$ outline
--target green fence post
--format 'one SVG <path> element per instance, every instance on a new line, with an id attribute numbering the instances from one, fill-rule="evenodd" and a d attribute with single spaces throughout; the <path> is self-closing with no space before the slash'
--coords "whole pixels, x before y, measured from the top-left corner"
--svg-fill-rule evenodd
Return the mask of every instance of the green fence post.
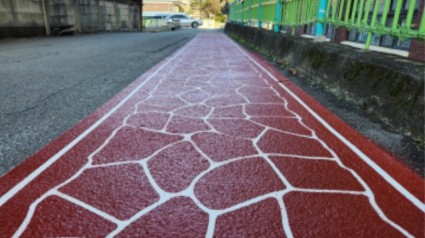
<path id="1" fill-rule="evenodd" d="M 356 25 L 359 26 L 361 26 L 362 19 L 363 15 L 365 0 L 360 0 L 360 3 L 358 12 Z M 362 30 L 364 30 L 363 28 Z"/>
<path id="2" fill-rule="evenodd" d="M 244 0 L 242 8 L 242 17 L 243 15 L 242 20 L 245 27 L 246 24 L 246 19 L 248 18 L 247 16 L 246 5 Z"/>
<path id="3" fill-rule="evenodd" d="M 351 8 L 352 0 L 348 0 L 346 7 L 344 21 L 344 23 L 347 27 L 347 25 L 349 21 L 349 15 Z"/>
<path id="4" fill-rule="evenodd" d="M 280 22 L 282 26 L 286 26 L 287 24 L 287 4 L 284 2 L 282 2 L 282 15 L 281 22 Z"/>
<path id="5" fill-rule="evenodd" d="M 332 18 L 332 23 L 335 23 L 335 19 L 338 19 L 336 18 L 337 16 L 337 10 L 339 7 L 339 1 L 337 0 L 338 1 L 333 1 L 332 10 L 332 15 L 331 20 Z"/>
<path id="6" fill-rule="evenodd" d="M 262 6 L 261 4 L 262 0 L 258 0 L 258 5 L 259 3 L 258 10 L 258 28 L 262 28 Z"/>
<path id="7" fill-rule="evenodd" d="M 354 0 L 353 8 L 351 14 L 351 22 L 354 26 L 355 22 L 356 13 L 358 6 L 358 0 Z"/>
<path id="8" fill-rule="evenodd" d="M 371 25 L 370 25 L 367 38 L 365 45 L 365 50 L 367 51 L 369 50 L 372 38 L 373 30 L 376 29 L 377 15 L 378 15 L 379 7 L 380 2 L 376 0 L 375 1 L 373 12 Z M 364 21 L 365 25 L 367 23 L 368 17 L 365 16 Z M 366 11 L 370 11 L 370 3 L 366 9 Z"/>
<path id="9" fill-rule="evenodd" d="M 252 4 L 252 0 L 249 0 L 248 3 L 249 4 L 248 9 L 248 16 L 249 26 L 251 26 L 252 14 L 252 6 L 251 8 Z"/>
<path id="10" fill-rule="evenodd" d="M 344 11 L 345 1 L 341 1 L 339 8 L 338 22 L 341 23 L 342 21 L 342 19 Z"/>
<path id="11" fill-rule="evenodd" d="M 388 12 L 389 14 L 391 0 L 385 0 L 384 9 L 381 20 L 381 26 L 386 27 L 386 23 L 388 16 Z"/>
<path id="12" fill-rule="evenodd" d="M 399 33 L 398 30 L 398 24 L 401 12 L 402 5 L 403 1 L 397 1 L 395 12 L 391 29 L 392 31 L 392 33 Z"/>
<path id="13" fill-rule="evenodd" d="M 414 0 L 410 0 L 410 2 L 407 16 L 406 21 L 406 27 L 410 29 L 411 25 L 412 25 L 413 13 L 415 9 L 416 1 Z"/>

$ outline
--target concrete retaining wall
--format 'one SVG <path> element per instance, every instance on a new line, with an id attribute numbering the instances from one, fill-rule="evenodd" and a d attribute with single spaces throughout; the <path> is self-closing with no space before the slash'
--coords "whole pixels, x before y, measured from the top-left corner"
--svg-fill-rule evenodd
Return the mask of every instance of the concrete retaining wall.
<path id="1" fill-rule="evenodd" d="M 118 2 L 114 0 L 45 0 L 48 24 L 53 34 L 58 34 L 64 31 L 77 31 L 86 32 L 109 31 L 129 31 L 138 30 L 139 24 L 140 6 L 133 3 L 127 3 L 122 1 Z M 42 4 L 42 0 L 2 0 L 0 3 L 0 37 L 28 36 L 35 35 L 44 35 L 46 32 L 45 28 L 44 15 Z"/>
<path id="2" fill-rule="evenodd" d="M 44 23 L 42 7 L 41 0 L 28 1 L 22 0 L 2 0 L 0 3 L 0 37 L 5 36 L 16 34 L 22 35 L 24 36 L 38 34 L 42 34 L 44 31 Z"/>
<path id="3" fill-rule="evenodd" d="M 100 31 L 105 28 L 103 27 L 102 26 L 102 22 L 99 17 L 104 16 L 104 12 L 102 15 L 100 9 L 102 5 L 101 2 L 103 1 L 81 0 L 80 0 L 79 5 L 79 19 L 81 27 L 81 31 L 84 32 L 93 32 Z"/>
<path id="4" fill-rule="evenodd" d="M 110 31 L 123 30 L 133 30 L 138 28 L 137 20 L 138 9 L 134 6 L 114 2 L 102 1 L 101 0 L 100 7 L 102 30 Z"/>
<path id="5" fill-rule="evenodd" d="M 76 11 L 76 2 L 72 0 L 50 0 L 45 2 L 46 4 L 46 8 L 48 16 L 49 24 L 51 28 L 66 28 L 74 26 L 78 23 Z"/>
<path id="6" fill-rule="evenodd" d="M 41 4 L 41 0 L 36 1 L 36 0 L 32 1 L 18 0 L 2 0 L 0 3 L 0 24 L 9 27 L 23 27 L 40 26 L 44 26 L 43 14 Z"/>
<path id="7" fill-rule="evenodd" d="M 406 134 L 423 141 L 424 137 L 424 63 L 413 62 L 406 59 L 375 52 L 368 52 L 337 44 L 324 42 L 318 43 L 311 40 L 299 37 L 295 37 L 251 27 L 246 27 L 234 24 L 227 24 L 224 31 L 232 37 L 262 53 L 271 56 L 279 63 L 287 67 L 291 67 L 302 77 L 314 83 L 320 83 L 329 92 L 356 107 L 360 108 L 390 125 L 395 129 Z"/>

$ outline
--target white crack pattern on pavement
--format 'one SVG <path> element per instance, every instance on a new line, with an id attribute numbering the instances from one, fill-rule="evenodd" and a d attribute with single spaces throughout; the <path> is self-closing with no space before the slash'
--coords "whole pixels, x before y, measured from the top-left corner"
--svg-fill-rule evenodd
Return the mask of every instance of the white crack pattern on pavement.
<path id="1" fill-rule="evenodd" d="M 407 237 L 413 237 L 408 231 L 388 218 L 377 204 L 373 192 L 362 178 L 353 170 L 344 165 L 333 150 L 322 140 L 317 136 L 315 131 L 307 126 L 299 115 L 291 110 L 288 101 L 266 80 L 268 76 L 266 72 L 253 63 L 236 47 L 224 36 L 218 35 L 213 37 L 201 34 L 180 51 L 170 60 L 166 61 L 161 69 L 151 73 L 148 84 L 156 84 L 155 88 L 143 99 L 135 105 L 133 113 L 126 116 L 121 125 L 113 130 L 109 137 L 88 158 L 87 164 L 66 181 L 56 186 L 32 203 L 24 220 L 13 237 L 20 237 L 30 223 L 37 207 L 43 200 L 50 196 L 57 196 L 69 202 L 81 207 L 117 225 L 117 228 L 107 237 L 113 237 L 117 235 L 136 220 L 173 198 L 180 197 L 190 198 L 200 209 L 209 215 L 209 224 L 205 236 L 213 238 L 216 218 L 222 215 L 254 204 L 270 198 L 276 199 L 281 209 L 282 221 L 282 229 L 288 237 L 293 237 L 291 229 L 291 220 L 288 216 L 283 197 L 290 192 L 317 193 L 333 193 L 367 197 L 376 214 L 384 221 Z M 95 207 L 59 190 L 79 177 L 84 171 L 120 165 L 133 164 L 141 166 L 151 185 L 159 196 L 157 201 L 138 212 L 129 219 L 121 220 Z M 248 159 L 260 158 L 268 164 L 285 186 L 283 190 L 264 194 L 223 209 L 212 209 L 203 204 L 195 194 L 195 187 L 199 180 L 216 169 L 229 164 Z M 291 184 L 285 176 L 276 166 L 270 157 L 288 157 L 304 160 L 326 161 L 336 163 L 341 170 L 348 171 L 357 181 L 363 187 L 363 191 L 347 190 L 315 189 L 299 188 Z M 156 181 L 150 171 L 149 162 L 161 152 L 185 142 L 190 143 L 201 156 L 208 161 L 208 168 L 200 173 L 193 179 L 188 187 L 178 192 L 166 192 Z M 198 146 L 192 137 L 202 132 L 207 132 L 225 136 L 227 138 L 235 138 L 235 136 L 217 129 L 210 121 L 223 119 L 249 122 L 254 127 L 263 129 L 254 137 L 243 138 L 250 141 L 257 152 L 250 155 L 231 158 L 227 158 L 223 161 L 216 161 Z M 118 133 L 127 128 L 136 128 L 163 135 L 182 136 L 180 140 L 167 144 L 146 157 L 135 160 L 118 161 L 103 163 L 94 163 L 93 158 L 106 148 Z M 275 153 L 265 153 L 259 146 L 260 139 L 267 133 L 272 131 L 287 135 L 315 141 L 321 145 L 331 156 L 327 157 L 322 156 Z M 307 133 L 301 134 L 276 128 L 253 120 L 260 117 L 247 113 L 247 106 L 253 104 L 262 106 L 275 105 L 282 105 L 288 114 L 281 116 L 277 115 L 261 116 L 261 118 L 277 118 L 296 121 Z M 187 133 L 175 133 L 168 131 L 175 117 L 186 119 L 200 119 L 209 129 Z M 162 128 L 139 127 L 130 122 L 130 118 L 153 115 L 168 117 Z M 259 88 L 272 92 L 274 98 L 280 98 L 279 102 L 251 102 L 245 90 L 255 90 Z M 252 79 L 244 83 L 245 78 L 237 79 L 238 71 L 245 65 L 249 65 L 250 71 L 242 74 L 251 76 L 257 80 L 257 85 L 252 85 Z M 232 115 L 217 116 L 217 110 L 231 110 L 242 107 L 242 118 Z M 197 115 L 182 115 L 185 110 L 189 110 L 194 108 L 203 109 Z M 228 105 L 222 105 L 220 100 L 235 99 L 242 99 Z M 209 66 L 212 61 L 221 63 L 213 67 L 218 67 L 220 71 L 211 71 Z M 186 72 L 189 78 L 180 78 L 174 72 Z M 192 59 L 194 63 L 186 64 L 184 59 Z M 226 79 L 225 75 L 236 75 L 236 78 Z M 176 95 L 163 95 L 167 91 Z M 226 56 L 232 55 L 237 61 Z M 201 40 L 206 36 L 211 40 Z M 165 101 L 167 105 L 161 103 Z"/>

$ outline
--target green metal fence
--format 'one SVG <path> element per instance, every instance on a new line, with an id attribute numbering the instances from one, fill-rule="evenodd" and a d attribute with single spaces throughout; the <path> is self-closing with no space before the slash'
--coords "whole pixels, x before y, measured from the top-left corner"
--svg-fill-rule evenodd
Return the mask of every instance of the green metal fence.
<path id="1" fill-rule="evenodd" d="M 317 16 L 319 4 L 319 0 L 296 0 L 292 1 L 288 1 L 284 2 L 283 1 L 282 14 L 280 25 L 292 27 L 296 27 L 314 23 L 317 21 Z"/>
<path id="2" fill-rule="evenodd" d="M 261 8 L 258 10 L 261 12 L 262 20 L 266 22 L 273 22 L 275 21 L 276 7 L 277 1 L 275 0 L 263 0 L 262 4 L 261 2 Z"/>
<path id="3" fill-rule="evenodd" d="M 273 24 L 277 26 L 290 27 L 294 28 L 300 26 L 318 23 L 322 23 L 336 28 L 341 27 L 359 32 L 363 32 L 367 33 L 367 39 L 364 47 L 368 50 L 373 35 L 379 36 L 388 35 L 404 40 L 411 39 L 418 39 L 425 40 L 425 13 L 420 17 L 419 10 L 424 11 L 424 4 L 422 0 L 328 0 L 325 17 L 322 19 L 318 19 L 319 5 L 319 0 L 237 0 L 231 3 L 230 12 L 230 21 L 237 22 L 243 24 L 257 22 L 260 28 L 264 22 Z M 278 10 L 278 4 L 281 4 L 281 11 Z"/>

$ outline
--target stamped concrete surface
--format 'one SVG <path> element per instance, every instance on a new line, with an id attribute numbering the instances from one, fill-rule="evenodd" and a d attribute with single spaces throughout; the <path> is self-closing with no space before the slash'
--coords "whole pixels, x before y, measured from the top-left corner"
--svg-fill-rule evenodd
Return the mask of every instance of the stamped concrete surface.
<path id="1" fill-rule="evenodd" d="M 363 237 L 421 237 L 424 233 L 424 181 L 390 155 L 370 142 L 280 75 L 259 57 L 242 49 L 221 33 L 208 33 L 199 35 L 177 52 L 154 67 L 93 114 L 0 179 L 0 232 L 5 237 L 57 237 L 64 236 L 99 237 Z"/>

